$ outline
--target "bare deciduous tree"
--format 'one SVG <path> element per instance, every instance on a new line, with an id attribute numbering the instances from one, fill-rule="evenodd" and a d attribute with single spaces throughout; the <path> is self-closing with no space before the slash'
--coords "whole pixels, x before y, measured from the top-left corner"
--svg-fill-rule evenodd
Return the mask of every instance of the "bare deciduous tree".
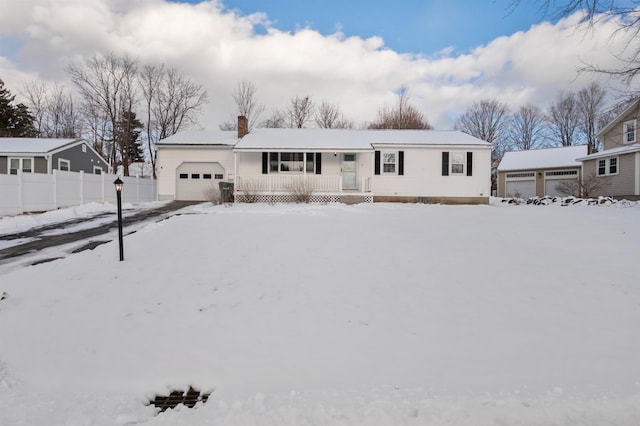
<path id="1" fill-rule="evenodd" d="M 286 127 L 286 114 L 282 110 L 275 108 L 277 109 L 272 109 L 271 113 L 265 120 L 260 123 L 259 127 L 266 128 L 282 128 Z"/>
<path id="2" fill-rule="evenodd" d="M 386 106 L 379 109 L 376 120 L 368 126 L 372 129 L 432 129 L 432 127 L 425 118 L 423 114 L 413 105 L 409 103 L 409 91 L 406 86 L 402 86 L 397 92 L 397 103 L 392 106 Z"/>
<path id="3" fill-rule="evenodd" d="M 37 133 L 40 137 L 65 138 L 73 138 L 80 137 L 82 132 L 82 118 L 79 112 L 75 107 L 74 101 L 71 94 L 67 93 L 62 86 L 49 84 L 45 82 L 35 80 L 25 84 L 22 91 L 23 96 L 27 99 L 27 103 L 34 116 L 34 123 Z"/>
<path id="4" fill-rule="evenodd" d="M 454 128 L 483 140 L 492 144 L 494 157 L 500 159 L 502 156 L 506 147 L 509 109 L 506 104 L 502 103 L 495 99 L 486 99 L 473 103 L 456 121 Z"/>
<path id="5" fill-rule="evenodd" d="M 589 154 L 590 153 L 599 151 L 598 141 L 596 136 L 606 94 L 606 90 L 601 87 L 598 83 L 594 82 L 587 87 L 580 90 L 577 95 L 577 99 L 580 125 L 579 126 L 587 142 Z"/>
<path id="6" fill-rule="evenodd" d="M 256 88 L 254 83 L 247 81 L 239 81 L 233 94 L 233 98 L 236 104 L 237 110 L 237 115 L 244 116 L 248 119 L 249 130 L 255 126 L 264 110 L 264 106 L 258 103 L 256 95 Z"/>
<path id="7" fill-rule="evenodd" d="M 327 101 L 322 101 L 320 105 L 317 108 L 315 114 L 315 119 L 316 123 L 319 128 L 353 128 L 353 122 L 345 117 L 342 113 L 339 106 L 337 104 L 333 104 Z"/>
<path id="8" fill-rule="evenodd" d="M 197 122 L 198 116 L 203 106 L 207 101 L 207 94 L 201 85 L 196 84 L 182 73 L 174 68 L 167 68 L 163 65 L 145 65 L 139 75 L 139 84 L 142 90 L 145 103 L 146 126 L 145 127 L 147 156 L 151 162 L 154 176 L 156 176 L 156 168 L 155 146 L 158 141 L 174 134 L 186 127 Z"/>
<path id="9" fill-rule="evenodd" d="M 562 146 L 571 146 L 575 144 L 575 133 L 578 128 L 580 119 L 578 106 L 575 93 L 562 91 L 558 93 L 556 99 L 550 107 L 548 116 L 547 118 L 551 134 L 559 141 Z"/>
<path id="10" fill-rule="evenodd" d="M 108 118 L 107 134 L 100 135 L 107 151 L 102 152 L 114 168 L 119 164 L 119 148 L 115 138 L 115 133 L 118 121 L 122 115 L 122 108 L 135 103 L 134 85 L 132 82 L 135 77 L 137 69 L 137 64 L 135 60 L 127 56 L 117 56 L 110 54 L 106 56 L 96 55 L 79 63 L 74 63 L 68 66 L 67 70 L 72 81 L 79 91 L 87 108 L 102 112 L 98 115 Z"/>
<path id="11" fill-rule="evenodd" d="M 520 107 L 518 111 L 512 115 L 509 136 L 512 146 L 520 150 L 529 150 L 535 148 L 543 138 L 546 129 L 545 122 L 545 118 L 544 114 L 540 108 L 531 104 Z"/>
<path id="12" fill-rule="evenodd" d="M 256 88 L 254 83 L 244 80 L 239 82 L 233 92 L 232 96 L 236 105 L 235 116 L 234 114 L 226 121 L 219 125 L 220 130 L 230 131 L 237 130 L 237 116 L 245 116 L 248 120 L 250 130 L 256 126 L 261 115 L 264 111 L 264 105 L 258 104 L 256 96 Z"/>
<path id="13" fill-rule="evenodd" d="M 297 96 L 295 98 L 291 98 L 289 106 L 287 110 L 287 117 L 289 122 L 289 126 L 295 128 L 303 128 L 306 123 L 311 120 L 314 112 L 314 105 L 310 96 L 301 97 Z"/>
<path id="14" fill-rule="evenodd" d="M 582 25 L 588 29 L 592 29 L 599 20 L 615 18 L 618 27 L 612 37 L 623 35 L 628 42 L 623 52 L 613 52 L 614 56 L 621 60 L 622 66 L 616 69 L 608 69 L 593 65 L 588 65 L 581 70 L 607 74 L 619 78 L 630 87 L 634 87 L 633 83 L 640 74 L 640 47 L 637 42 L 640 34 L 640 0 L 534 0 L 532 1 L 539 4 L 544 15 L 551 15 L 556 18 L 569 16 L 577 12 L 582 12 Z M 522 0 L 512 0 L 510 8 L 515 8 L 522 3 Z"/>

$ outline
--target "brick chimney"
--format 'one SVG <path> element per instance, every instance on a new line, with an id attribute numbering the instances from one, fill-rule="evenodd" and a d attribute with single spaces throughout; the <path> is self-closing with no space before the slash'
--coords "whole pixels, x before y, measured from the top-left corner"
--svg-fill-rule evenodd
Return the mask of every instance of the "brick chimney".
<path id="1" fill-rule="evenodd" d="M 238 122 L 237 129 L 238 135 L 238 139 L 242 138 L 249 133 L 248 125 L 248 121 L 247 117 L 243 116 L 238 116 L 237 118 Z"/>

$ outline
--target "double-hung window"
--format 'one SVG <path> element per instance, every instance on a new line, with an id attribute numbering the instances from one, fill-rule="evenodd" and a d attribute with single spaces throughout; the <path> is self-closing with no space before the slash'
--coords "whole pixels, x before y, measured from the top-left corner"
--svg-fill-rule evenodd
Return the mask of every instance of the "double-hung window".
<path id="1" fill-rule="evenodd" d="M 618 157 L 613 157 L 609 158 L 599 159 L 597 163 L 597 175 L 602 176 L 613 175 L 618 174 L 619 170 L 618 163 Z"/>
<path id="2" fill-rule="evenodd" d="M 396 172 L 397 152 L 383 152 L 382 154 L 383 162 L 382 160 L 383 166 L 383 173 L 395 174 Z"/>
<path id="3" fill-rule="evenodd" d="M 20 170 L 24 173 L 33 173 L 33 158 L 9 158 L 9 174 L 16 175 Z"/>
<path id="4" fill-rule="evenodd" d="M 70 161 L 68 160 L 62 159 L 58 159 L 58 170 L 63 171 L 70 171 Z"/>
<path id="5" fill-rule="evenodd" d="M 623 144 L 630 144 L 635 143 L 637 139 L 636 135 L 637 131 L 636 120 L 631 120 L 623 123 Z"/>
<path id="6" fill-rule="evenodd" d="M 451 152 L 451 175 L 460 174 L 464 174 L 465 156 L 464 152 Z"/>

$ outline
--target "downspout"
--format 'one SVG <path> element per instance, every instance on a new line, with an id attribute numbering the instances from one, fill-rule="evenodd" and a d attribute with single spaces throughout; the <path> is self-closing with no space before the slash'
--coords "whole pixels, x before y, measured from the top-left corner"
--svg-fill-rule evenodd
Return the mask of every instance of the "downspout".
<path id="1" fill-rule="evenodd" d="M 636 153 L 636 175 L 635 182 L 634 195 L 640 196 L 640 151 Z"/>

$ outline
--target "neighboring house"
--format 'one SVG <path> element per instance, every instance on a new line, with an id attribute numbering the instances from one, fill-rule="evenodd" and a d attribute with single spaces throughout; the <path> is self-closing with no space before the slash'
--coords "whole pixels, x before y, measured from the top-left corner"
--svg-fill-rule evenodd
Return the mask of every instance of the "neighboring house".
<path id="1" fill-rule="evenodd" d="M 581 178 L 581 164 L 576 160 L 587 155 L 587 145 L 506 152 L 503 157 L 497 169 L 498 173 L 498 197 L 516 197 L 523 198 L 549 196 L 564 196 L 569 195 L 559 191 L 559 184 L 575 182 Z"/>
<path id="2" fill-rule="evenodd" d="M 238 132 L 183 132 L 158 142 L 158 199 L 207 200 L 207 192 L 221 181 L 234 182 L 236 199 L 270 202 L 277 201 L 294 201 L 293 194 L 296 190 L 307 190 L 312 193 L 311 200 L 320 202 L 371 201 L 432 202 L 481 204 L 488 204 L 490 192 L 490 144 L 458 131 L 402 130 L 288 129 L 256 129 L 248 133 L 246 119 L 239 117 Z"/>
<path id="3" fill-rule="evenodd" d="M 582 167 L 584 179 L 601 179 L 603 183 L 594 195 L 601 195 L 612 196 L 617 198 L 640 199 L 640 139 L 638 133 L 638 125 L 640 121 L 640 98 L 634 102 L 613 120 L 598 132 L 597 137 L 602 143 L 603 151 L 578 158 L 582 163 Z"/>
<path id="4" fill-rule="evenodd" d="M 51 174 L 54 170 L 91 173 L 96 174 L 106 173 L 110 170 L 108 164 L 84 139 L 18 138 L 0 138 L 0 174 L 17 174 L 19 170 L 25 173 L 38 173 Z"/>

